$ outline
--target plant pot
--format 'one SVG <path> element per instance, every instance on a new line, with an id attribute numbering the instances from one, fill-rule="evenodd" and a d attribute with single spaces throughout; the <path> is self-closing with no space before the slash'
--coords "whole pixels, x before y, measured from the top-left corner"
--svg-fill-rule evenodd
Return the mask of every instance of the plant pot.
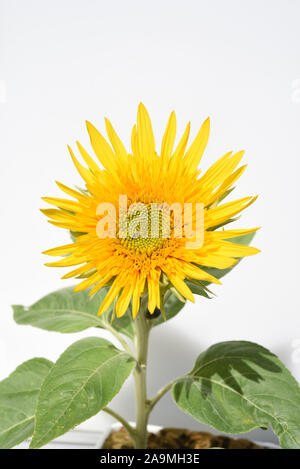
<path id="1" fill-rule="evenodd" d="M 111 433 L 119 430 L 123 427 L 121 423 L 115 423 L 110 425 L 104 430 L 96 444 L 96 448 L 101 449 L 104 443 Z M 148 428 L 147 426 L 149 432 L 158 433 L 162 428 L 161 426 L 153 425 L 148 425 Z M 135 422 L 129 422 L 132 427 L 135 427 Z"/>
<path id="2" fill-rule="evenodd" d="M 115 423 L 107 427 L 107 429 L 103 432 L 96 445 L 96 449 L 104 449 L 102 448 L 105 442 L 110 435 L 110 434 L 119 430 L 123 427 L 120 423 Z M 254 441 L 252 446 L 256 445 L 260 446 L 266 449 L 280 449 L 280 446 L 269 442 Z M 156 434 L 160 432 L 163 428 L 162 426 L 154 425 L 148 425 L 148 432 Z M 231 441 L 234 440 L 234 442 L 239 442 L 244 441 L 246 440 L 241 440 L 237 437 L 230 437 Z M 135 428 L 135 424 L 134 422 L 130 422 L 131 426 Z M 245 449 L 249 449 L 250 448 L 243 448 Z"/>

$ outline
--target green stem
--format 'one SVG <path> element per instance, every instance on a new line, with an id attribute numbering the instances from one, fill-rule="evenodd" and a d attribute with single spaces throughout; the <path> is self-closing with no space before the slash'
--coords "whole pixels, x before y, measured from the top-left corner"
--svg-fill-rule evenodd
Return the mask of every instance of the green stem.
<path id="1" fill-rule="evenodd" d="M 135 330 L 136 328 L 135 344 L 137 364 L 134 371 L 134 372 L 136 403 L 136 428 L 134 441 L 136 449 L 147 449 L 147 428 L 149 413 L 149 404 L 147 398 L 146 382 L 147 364 L 148 342 L 150 327 L 145 315 L 145 311 L 143 307 L 139 312 L 135 320 Z"/>
<path id="2" fill-rule="evenodd" d="M 106 407 L 102 409 L 104 410 L 103 411 L 110 415 L 120 422 L 127 430 L 129 435 L 133 438 L 135 438 L 135 431 L 127 421 L 115 411 L 107 407 Z"/>
<path id="3" fill-rule="evenodd" d="M 103 328 L 104 328 L 110 332 L 119 342 L 122 346 L 126 352 L 127 352 L 132 356 L 133 356 L 133 352 L 129 345 L 128 345 L 126 341 L 109 323 L 105 321 L 103 324 Z"/>
<path id="4" fill-rule="evenodd" d="M 177 378 L 172 381 L 163 387 L 149 403 L 149 412 L 151 412 L 154 407 L 158 402 L 172 387 L 176 382 L 180 381 L 186 377 L 184 376 Z"/>

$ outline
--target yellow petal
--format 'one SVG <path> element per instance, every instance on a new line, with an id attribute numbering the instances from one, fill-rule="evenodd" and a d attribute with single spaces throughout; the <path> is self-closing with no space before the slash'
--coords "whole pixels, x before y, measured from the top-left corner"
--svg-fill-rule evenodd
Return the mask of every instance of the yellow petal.
<path id="1" fill-rule="evenodd" d="M 221 185 L 218 190 L 213 193 L 211 197 L 207 200 L 205 205 L 209 205 L 216 201 L 217 199 L 223 195 L 225 191 L 229 189 L 243 173 L 248 165 L 245 165 L 239 168 L 227 178 L 225 180 Z"/>
<path id="2" fill-rule="evenodd" d="M 156 290 L 155 280 L 153 279 L 149 276 L 147 279 L 148 283 L 148 310 L 150 314 L 154 314 L 153 313 L 157 305 L 157 301 Z"/>
<path id="3" fill-rule="evenodd" d="M 139 275 L 136 281 L 136 284 L 133 292 L 132 309 L 132 313 L 133 319 L 135 319 L 138 313 L 140 304 L 140 297 L 144 289 L 145 281 L 145 277 Z"/>
<path id="4" fill-rule="evenodd" d="M 89 122 L 87 120 L 86 123 L 87 128 L 90 138 L 92 147 L 95 153 L 103 167 L 110 171 L 116 170 L 116 159 L 114 154 L 111 148 L 99 131 Z"/>
<path id="5" fill-rule="evenodd" d="M 70 195 L 75 198 L 76 198 L 80 201 L 84 199 L 85 196 L 81 193 L 73 189 L 72 189 L 65 185 L 57 181 L 56 182 L 56 183 L 61 190 L 66 193 Z"/>
<path id="6" fill-rule="evenodd" d="M 195 299 L 191 290 L 190 289 L 182 279 L 178 276 L 175 274 L 171 275 L 167 275 L 171 282 L 181 295 L 186 298 L 192 302 L 195 302 Z"/>
<path id="7" fill-rule="evenodd" d="M 47 251 L 42 252 L 42 254 L 53 256 L 58 256 L 68 254 L 72 252 L 77 249 L 77 248 L 76 244 L 72 243 L 72 244 L 65 245 L 58 247 L 46 250 Z"/>
<path id="8" fill-rule="evenodd" d="M 118 136 L 109 120 L 105 117 L 106 130 L 110 141 L 115 152 L 121 163 L 125 163 L 128 157 L 127 152 L 123 144 Z"/>
<path id="9" fill-rule="evenodd" d="M 206 212 L 205 219 L 205 229 L 216 226 L 225 221 L 236 215 L 249 206 L 255 202 L 257 198 L 257 197 L 247 197 L 231 202 L 229 202 L 211 209 Z"/>
<path id="10" fill-rule="evenodd" d="M 74 231 L 80 231 L 81 229 L 82 228 L 77 225 L 79 224 L 69 222 L 65 223 L 64 222 L 60 222 L 56 221 L 48 220 L 49 223 L 55 226 L 66 229 Z"/>
<path id="11" fill-rule="evenodd" d="M 131 298 L 132 294 L 133 286 L 132 284 L 127 284 L 124 288 L 122 292 L 122 293 L 118 299 L 116 306 L 116 314 L 118 318 L 123 316 L 126 312 L 128 308 Z"/>
<path id="12" fill-rule="evenodd" d="M 90 297 L 91 296 L 93 295 L 103 287 L 108 284 L 108 282 L 112 279 L 113 275 L 113 273 L 112 272 L 108 272 L 91 290 L 89 293 Z"/>
<path id="13" fill-rule="evenodd" d="M 74 154 L 71 148 L 68 145 L 68 149 L 69 151 L 74 164 L 77 170 L 86 183 L 92 183 L 93 181 L 92 175 L 88 169 L 87 169 L 79 163 Z"/>
<path id="14" fill-rule="evenodd" d="M 259 227 L 255 227 L 257 228 L 245 229 L 235 229 L 231 230 L 213 231 L 206 233 L 206 237 L 209 237 L 208 236 L 212 239 L 228 239 L 246 235 L 255 232 L 261 228 Z"/>
<path id="15" fill-rule="evenodd" d="M 90 269 L 91 265 L 91 263 L 86 263 L 86 264 L 68 273 L 61 277 L 62 279 L 66 279 L 71 278 L 86 272 Z"/>
<path id="16" fill-rule="evenodd" d="M 54 220 L 59 221 L 63 221 L 68 222 L 66 221 L 71 221 L 73 217 L 73 215 L 67 212 L 57 209 L 40 209 L 41 212 L 48 217 Z"/>
<path id="17" fill-rule="evenodd" d="M 241 151 L 231 156 L 231 151 L 219 159 L 203 176 L 200 181 L 202 185 L 210 191 L 211 191 L 211 188 L 216 188 L 220 183 L 224 182 L 227 177 L 233 172 L 240 162 L 244 154 L 244 151 Z"/>
<path id="18" fill-rule="evenodd" d="M 164 136 L 163 137 L 161 148 L 161 158 L 165 161 L 169 160 L 171 156 L 174 144 L 176 133 L 176 117 L 174 112 L 172 112 L 169 119 Z"/>
<path id="19" fill-rule="evenodd" d="M 78 141 L 76 141 L 77 146 L 80 153 L 82 157 L 90 169 L 96 174 L 100 172 L 100 168 L 99 167 L 86 151 Z"/>
<path id="20" fill-rule="evenodd" d="M 109 307 L 114 300 L 118 294 L 122 286 L 117 276 L 109 291 L 105 297 L 100 307 L 98 312 L 98 316 L 102 315 Z"/>
<path id="21" fill-rule="evenodd" d="M 222 284 L 221 283 L 218 279 L 204 271 L 197 267 L 191 264 L 187 263 L 185 263 L 182 269 L 186 277 L 190 277 L 195 279 L 208 281 L 212 283 L 218 284 Z"/>
<path id="22" fill-rule="evenodd" d="M 215 254 L 210 254 L 206 255 L 202 255 L 204 256 L 199 255 L 198 260 L 196 259 L 193 261 L 202 266 L 208 267 L 212 267 L 220 269 L 226 269 L 231 267 L 235 265 L 238 261 L 234 259 L 222 256 Z"/>
<path id="23" fill-rule="evenodd" d="M 185 156 L 185 161 L 188 166 L 190 171 L 192 172 L 196 170 L 199 163 L 201 159 L 207 144 L 209 136 L 210 122 L 209 118 L 207 118 L 202 125 L 196 137 L 190 147 Z"/>
<path id="24" fill-rule="evenodd" d="M 75 257 L 72 255 L 71 255 L 57 261 L 49 263 L 45 263 L 46 266 L 57 267 L 67 267 L 76 265 L 81 264 L 86 261 L 85 260 L 85 259 Z"/>
<path id="25" fill-rule="evenodd" d="M 138 108 L 137 121 L 137 143 L 141 157 L 146 160 L 153 156 L 155 152 L 155 144 L 153 132 L 151 122 L 147 111 L 144 105 L 141 102 Z"/>
<path id="26" fill-rule="evenodd" d="M 98 273 L 100 272 L 95 272 L 95 273 L 75 286 L 74 291 L 75 292 L 79 292 L 88 288 L 96 283 L 101 277 L 102 276 Z"/>
<path id="27" fill-rule="evenodd" d="M 133 155 L 137 158 L 138 156 L 137 136 L 137 130 L 136 125 L 134 125 L 132 130 L 131 137 L 131 146 Z"/>
<path id="28" fill-rule="evenodd" d="M 219 249 L 218 250 L 219 254 L 223 256 L 238 257 L 243 257 L 252 255 L 256 254 L 260 252 L 260 250 L 254 247 L 236 244 L 226 241 L 221 241 L 219 245 Z"/>
<path id="29" fill-rule="evenodd" d="M 76 212 L 76 211 L 81 210 L 81 206 L 77 202 L 65 199 L 50 197 L 42 197 L 42 200 L 49 204 L 54 205 L 59 208 L 68 210 Z"/>
<path id="30" fill-rule="evenodd" d="M 184 133 L 171 159 L 170 164 L 170 170 L 173 169 L 177 170 L 176 169 L 184 154 L 188 140 L 190 131 L 190 123 L 188 123 Z"/>

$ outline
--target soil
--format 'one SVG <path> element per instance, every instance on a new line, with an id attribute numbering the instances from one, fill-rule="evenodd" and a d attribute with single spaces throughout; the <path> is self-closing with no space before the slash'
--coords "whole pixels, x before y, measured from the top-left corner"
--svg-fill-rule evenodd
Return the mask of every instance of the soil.
<path id="1" fill-rule="evenodd" d="M 208 433 L 175 428 L 165 428 L 156 433 L 148 433 L 148 449 L 208 449 L 212 448 L 235 449 L 264 449 L 264 448 L 245 439 L 235 439 L 220 435 L 215 435 Z M 112 432 L 105 441 L 101 449 L 134 449 L 133 444 L 125 428 L 123 426 L 120 430 Z"/>

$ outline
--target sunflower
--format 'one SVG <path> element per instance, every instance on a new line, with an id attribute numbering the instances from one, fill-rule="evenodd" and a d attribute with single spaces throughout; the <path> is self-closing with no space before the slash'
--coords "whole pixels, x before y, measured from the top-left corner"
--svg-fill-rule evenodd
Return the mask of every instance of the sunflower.
<path id="1" fill-rule="evenodd" d="M 187 148 L 190 129 L 189 123 L 175 150 L 176 121 L 175 112 L 171 113 L 162 141 L 160 155 L 156 151 L 151 121 L 144 105 L 140 103 L 137 115 L 137 123 L 133 128 L 131 138 L 132 153 L 128 153 L 109 121 L 105 118 L 106 128 L 110 144 L 90 122 L 86 123 L 92 146 L 100 166 L 95 161 L 77 141 L 77 148 L 86 165 L 79 163 L 70 147 L 71 157 L 86 186 L 83 190 L 75 190 L 57 181 L 60 189 L 73 199 L 46 197 L 42 200 L 58 208 L 42 210 L 52 224 L 72 231 L 75 236 L 73 243 L 47 250 L 45 254 L 63 257 L 56 262 L 47 263 L 48 266 L 63 267 L 78 266 L 62 278 L 80 277 L 85 279 L 75 287 L 75 292 L 89 288 L 91 296 L 104 286 L 110 287 L 99 309 L 99 315 L 103 314 L 114 301 L 117 318 L 123 316 L 131 303 L 133 319 L 138 314 L 142 297 L 147 296 L 149 314 L 160 308 L 166 288 L 171 288 L 182 297 L 194 302 L 194 295 L 185 281 L 191 279 L 201 282 L 220 283 L 218 279 L 206 272 L 203 267 L 222 269 L 230 268 L 242 257 L 255 254 L 260 251 L 255 248 L 232 243 L 231 238 L 251 233 L 258 228 L 228 230 L 223 227 L 233 221 L 235 216 L 254 202 L 257 197 L 246 197 L 226 203 L 222 201 L 231 191 L 233 185 L 245 169 L 246 165 L 238 167 L 244 152 L 225 154 L 201 176 L 198 167 L 209 137 L 209 118 L 204 122 L 191 145 Z M 164 204 L 189 204 L 193 207 L 197 204 L 203 205 L 203 242 L 187 248 L 187 236 L 175 237 L 174 232 L 174 217 L 171 221 L 169 234 L 166 238 L 162 232 L 164 221 L 159 216 L 159 235 L 154 237 L 150 235 L 131 236 L 126 228 L 136 215 L 120 216 L 119 197 L 126 195 L 127 208 L 133 204 L 142 204 L 146 209 L 146 218 L 150 219 L 152 205 L 160 207 Z M 116 207 L 118 221 L 114 235 L 100 238 L 97 232 L 97 225 L 104 215 L 96 209 L 103 203 Z M 194 208 L 192 214 L 192 224 L 196 217 Z"/>

